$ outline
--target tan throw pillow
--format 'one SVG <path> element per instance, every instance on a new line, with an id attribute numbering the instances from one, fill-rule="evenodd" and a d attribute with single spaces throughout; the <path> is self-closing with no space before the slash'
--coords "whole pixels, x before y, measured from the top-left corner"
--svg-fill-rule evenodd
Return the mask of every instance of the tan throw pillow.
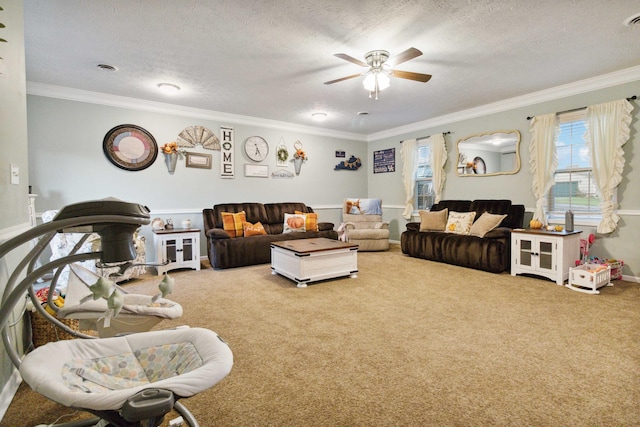
<path id="1" fill-rule="evenodd" d="M 460 234 L 468 235 L 474 219 L 476 214 L 476 211 L 471 212 L 453 212 L 453 211 L 449 213 L 447 222 L 445 232 L 449 233 Z"/>
<path id="2" fill-rule="evenodd" d="M 243 225 L 246 221 L 246 215 L 244 211 L 240 211 L 242 212 L 236 213 L 221 212 L 223 223 L 223 229 L 229 234 L 231 238 L 239 237 L 243 237 Z"/>
<path id="3" fill-rule="evenodd" d="M 316 213 L 306 213 L 299 211 L 295 211 L 295 214 L 301 215 L 305 215 L 306 219 L 305 221 L 305 225 L 306 231 L 319 231 L 318 226 L 318 214 Z"/>
<path id="4" fill-rule="evenodd" d="M 248 222 L 244 222 L 243 225 L 243 232 L 245 237 L 248 237 L 256 235 L 266 235 L 267 233 L 264 227 L 261 223 L 262 222 L 257 222 L 256 224 L 252 224 Z"/>
<path id="5" fill-rule="evenodd" d="M 469 234 L 474 236 L 483 237 L 490 231 L 499 226 L 502 221 L 508 214 L 502 214 L 502 215 L 485 212 L 472 224 Z"/>
<path id="6" fill-rule="evenodd" d="M 284 213 L 284 222 L 283 233 L 298 232 L 306 232 L 306 215 L 300 214 L 288 214 Z"/>
<path id="7" fill-rule="evenodd" d="M 420 231 L 444 231 L 447 223 L 448 211 L 447 207 L 440 211 L 426 211 L 420 210 L 419 213 L 421 221 L 420 224 Z"/>

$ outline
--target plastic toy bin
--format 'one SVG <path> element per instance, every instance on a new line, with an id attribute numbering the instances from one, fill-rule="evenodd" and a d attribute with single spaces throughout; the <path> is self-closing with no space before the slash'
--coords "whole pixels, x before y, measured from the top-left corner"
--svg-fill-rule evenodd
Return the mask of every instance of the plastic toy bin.
<path id="1" fill-rule="evenodd" d="M 592 294 L 599 294 L 598 288 L 611 285 L 611 266 L 600 264 L 584 264 L 570 269 L 567 287 L 574 290 Z"/>

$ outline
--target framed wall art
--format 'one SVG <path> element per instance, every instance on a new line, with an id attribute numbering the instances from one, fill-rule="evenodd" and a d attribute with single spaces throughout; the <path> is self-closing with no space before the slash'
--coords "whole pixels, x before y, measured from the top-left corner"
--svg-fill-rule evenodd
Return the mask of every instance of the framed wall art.
<path id="1" fill-rule="evenodd" d="M 196 153 L 190 152 L 186 152 L 186 167 L 209 169 L 213 168 L 212 167 L 212 155 L 208 154 Z"/>
<path id="2" fill-rule="evenodd" d="M 261 165 L 245 164 L 244 167 L 245 177 L 253 177 L 268 178 L 269 174 L 268 165 Z"/>
<path id="3" fill-rule="evenodd" d="M 139 171 L 147 168 L 153 164 L 157 157 L 158 153 L 158 146 L 153 136 L 146 130 L 141 127 L 130 124 L 123 124 L 110 129 L 106 134 L 103 141 L 103 150 L 105 155 L 110 162 L 119 168 L 130 171 Z"/>

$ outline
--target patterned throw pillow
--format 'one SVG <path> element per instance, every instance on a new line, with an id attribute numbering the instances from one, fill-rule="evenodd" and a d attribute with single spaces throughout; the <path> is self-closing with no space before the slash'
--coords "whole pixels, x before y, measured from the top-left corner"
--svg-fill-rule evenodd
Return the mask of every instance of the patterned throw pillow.
<path id="1" fill-rule="evenodd" d="M 233 213 L 223 212 L 221 213 L 223 221 L 223 229 L 229 234 L 231 238 L 243 236 L 243 223 L 246 222 L 246 213 L 242 211 L 238 213 Z"/>
<path id="2" fill-rule="evenodd" d="M 284 213 L 284 222 L 283 233 L 298 232 L 306 232 L 306 215 L 298 214 L 288 214 Z"/>
<path id="3" fill-rule="evenodd" d="M 350 198 L 343 201 L 344 213 L 351 214 L 361 214 L 378 215 L 382 215 L 382 199 L 362 199 Z"/>
<path id="4" fill-rule="evenodd" d="M 316 213 L 306 213 L 299 211 L 295 211 L 295 214 L 300 215 L 305 215 L 306 217 L 305 225 L 306 231 L 319 231 L 318 226 L 318 214 Z"/>
<path id="5" fill-rule="evenodd" d="M 500 214 L 492 214 L 485 211 L 471 227 L 469 234 L 474 236 L 483 237 L 490 231 L 499 226 L 502 221 L 508 214 L 498 215 Z"/>
<path id="6" fill-rule="evenodd" d="M 245 237 L 248 237 L 256 235 L 266 235 L 267 233 L 263 225 L 259 222 L 252 224 L 248 222 L 244 222 L 243 225 L 243 232 Z"/>
<path id="7" fill-rule="evenodd" d="M 447 223 L 448 211 L 447 207 L 445 209 L 438 211 L 426 211 L 420 210 L 419 213 L 421 220 L 420 227 L 419 231 L 444 231 Z"/>
<path id="8" fill-rule="evenodd" d="M 449 214 L 445 230 L 445 232 L 449 233 L 460 234 L 468 235 L 474 219 L 476 214 L 476 211 L 470 212 L 457 212 L 451 211 Z"/>

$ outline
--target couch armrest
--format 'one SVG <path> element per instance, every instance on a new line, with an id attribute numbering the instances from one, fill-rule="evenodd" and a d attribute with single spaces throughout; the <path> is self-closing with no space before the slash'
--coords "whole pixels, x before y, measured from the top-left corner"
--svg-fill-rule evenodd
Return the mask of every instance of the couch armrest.
<path id="1" fill-rule="evenodd" d="M 388 229 L 389 227 L 389 222 L 385 222 L 376 223 L 374 226 L 375 229 Z"/>
<path id="2" fill-rule="evenodd" d="M 343 224 L 344 230 L 348 231 L 353 230 L 356 228 L 355 223 L 351 222 L 344 222 Z"/>
<path id="3" fill-rule="evenodd" d="M 418 222 L 410 222 L 406 224 L 406 227 L 407 231 L 420 231 L 420 223 Z"/>
<path id="4" fill-rule="evenodd" d="M 510 238 L 511 233 L 511 229 L 507 227 L 499 227 L 492 230 L 485 234 L 483 238 L 490 238 L 488 239 L 495 238 Z"/>
<path id="5" fill-rule="evenodd" d="M 223 229 L 217 228 L 212 228 L 208 230 L 205 233 L 208 238 L 213 239 L 230 239 L 230 235 Z"/>
<path id="6" fill-rule="evenodd" d="M 318 225 L 318 230 L 321 231 L 326 231 L 333 230 L 334 228 L 334 224 L 329 222 L 319 222 Z"/>

